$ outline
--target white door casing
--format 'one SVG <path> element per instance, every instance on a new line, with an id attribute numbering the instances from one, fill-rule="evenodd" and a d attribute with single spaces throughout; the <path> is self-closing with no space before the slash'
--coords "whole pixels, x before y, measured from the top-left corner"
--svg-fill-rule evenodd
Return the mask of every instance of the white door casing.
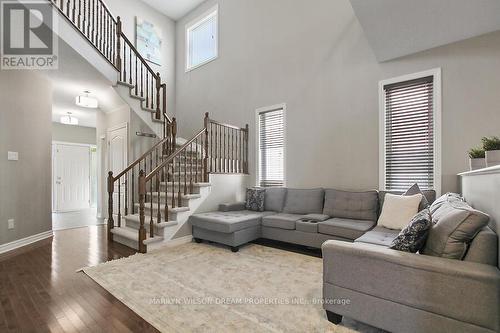
<path id="1" fill-rule="evenodd" d="M 64 212 L 82 210 L 90 207 L 90 146 L 55 143 L 54 148 L 53 170 L 54 208 L 54 212 Z"/>
<path id="2" fill-rule="evenodd" d="M 116 176 L 126 168 L 128 164 L 128 124 L 124 122 L 124 124 L 108 129 L 107 135 L 108 141 L 108 171 L 112 171 L 114 176 Z M 120 195 L 122 216 L 124 212 L 125 184 L 125 178 L 119 182 L 115 182 L 113 197 L 113 211 L 115 216 L 118 211 L 118 201 L 119 185 L 120 187 Z"/>

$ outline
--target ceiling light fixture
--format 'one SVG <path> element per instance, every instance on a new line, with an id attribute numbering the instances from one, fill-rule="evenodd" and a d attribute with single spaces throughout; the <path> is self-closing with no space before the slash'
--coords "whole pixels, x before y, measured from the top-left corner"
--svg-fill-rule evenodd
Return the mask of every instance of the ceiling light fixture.
<path id="1" fill-rule="evenodd" d="M 60 120 L 62 124 L 71 125 L 78 125 L 79 123 L 79 122 L 78 118 L 73 117 L 71 112 L 67 112 L 67 116 L 62 116 L 60 119 Z"/>
<path id="2" fill-rule="evenodd" d="M 76 97 L 76 105 L 81 107 L 88 108 L 98 108 L 98 101 L 96 98 L 90 97 L 89 96 L 90 92 L 88 91 L 84 91 L 84 94 L 86 95 L 80 95 Z"/>

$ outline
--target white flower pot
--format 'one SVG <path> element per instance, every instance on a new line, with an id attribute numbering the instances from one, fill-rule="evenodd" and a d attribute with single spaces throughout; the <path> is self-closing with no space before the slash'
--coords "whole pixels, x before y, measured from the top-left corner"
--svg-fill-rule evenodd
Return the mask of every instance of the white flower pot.
<path id="1" fill-rule="evenodd" d="M 487 167 L 491 167 L 493 166 L 500 165 L 500 150 L 497 150 L 493 151 L 486 151 L 486 163 Z"/>
<path id="2" fill-rule="evenodd" d="M 486 159 L 484 158 L 471 158 L 469 159 L 470 165 L 470 169 L 471 171 L 481 169 L 486 167 Z"/>

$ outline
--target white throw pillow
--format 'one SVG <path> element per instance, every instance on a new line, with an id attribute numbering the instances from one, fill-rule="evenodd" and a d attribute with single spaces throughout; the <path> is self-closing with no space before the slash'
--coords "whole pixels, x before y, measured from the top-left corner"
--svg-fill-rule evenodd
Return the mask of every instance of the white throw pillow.
<path id="1" fill-rule="evenodd" d="M 422 199 L 422 194 L 417 194 L 409 196 L 395 195 L 387 193 L 385 196 L 381 214 L 378 220 L 378 225 L 387 228 L 400 230 L 404 229 L 418 212 L 419 205 Z"/>

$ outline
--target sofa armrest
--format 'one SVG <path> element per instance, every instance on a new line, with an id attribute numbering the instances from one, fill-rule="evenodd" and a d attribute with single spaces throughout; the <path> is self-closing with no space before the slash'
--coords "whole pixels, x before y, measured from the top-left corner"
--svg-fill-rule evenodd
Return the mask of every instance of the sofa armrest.
<path id="1" fill-rule="evenodd" d="M 246 208 L 246 203 L 244 202 L 237 202 L 235 203 L 228 203 L 220 204 L 219 207 L 219 211 L 223 212 L 238 211 L 245 210 Z"/>
<path id="2" fill-rule="evenodd" d="M 493 329 L 498 329 L 500 325 L 498 314 L 500 310 L 500 272 L 497 267 L 488 265 L 409 253 L 393 250 L 380 246 L 361 243 L 350 243 L 338 241 L 327 241 L 323 245 L 324 286 L 328 285 L 347 289 L 393 302 Z M 335 295 L 324 295 L 325 298 L 335 298 Z"/>

